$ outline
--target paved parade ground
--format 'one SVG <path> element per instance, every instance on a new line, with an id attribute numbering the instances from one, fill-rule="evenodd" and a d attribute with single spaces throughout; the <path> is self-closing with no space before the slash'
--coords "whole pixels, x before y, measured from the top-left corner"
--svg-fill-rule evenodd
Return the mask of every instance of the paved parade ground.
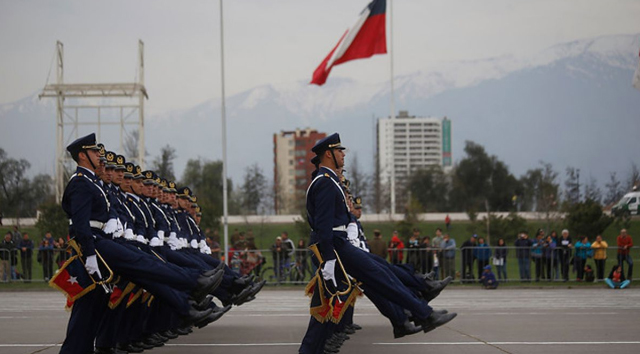
<path id="1" fill-rule="evenodd" d="M 355 322 L 363 326 L 342 348 L 341 353 L 579 353 L 640 353 L 640 289 L 613 290 L 588 288 L 568 289 L 549 288 L 543 289 L 513 289 L 485 290 L 453 287 L 447 290 L 433 303 L 434 307 L 458 312 L 458 317 L 447 325 L 427 334 L 419 334 L 394 340 L 389 322 L 380 315 L 367 299 L 359 299 L 356 308 Z M 271 354 L 296 353 L 308 321 L 308 299 L 302 295 L 302 289 L 282 290 L 267 288 L 259 294 L 255 301 L 234 309 L 218 321 L 185 337 L 180 337 L 161 347 L 144 353 L 172 354 L 183 353 L 222 353 L 229 354 L 250 353 Z M 69 315 L 63 308 L 64 300 L 59 292 L 0 292 L 0 354 L 31 353 L 53 354 L 59 351 Z"/>

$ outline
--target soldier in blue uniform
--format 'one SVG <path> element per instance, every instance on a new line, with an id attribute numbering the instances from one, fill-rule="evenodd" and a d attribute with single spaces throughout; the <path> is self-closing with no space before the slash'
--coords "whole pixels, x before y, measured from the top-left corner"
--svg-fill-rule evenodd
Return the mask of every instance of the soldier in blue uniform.
<path id="1" fill-rule="evenodd" d="M 316 244 L 323 259 L 323 263 L 319 265 L 324 281 L 337 287 L 336 276 L 336 254 L 338 254 L 347 273 L 355 278 L 365 286 L 375 291 L 389 301 L 411 312 L 415 321 L 426 331 L 444 324 L 454 318 L 456 314 L 443 314 L 433 311 L 424 300 L 420 299 L 405 287 L 392 271 L 376 262 L 365 252 L 353 246 L 347 239 L 347 227 L 351 221 L 345 194 L 341 187 L 337 172 L 344 167 L 345 148 L 341 145 L 339 134 L 335 133 L 319 141 L 312 150 L 316 155 L 313 161 L 317 164 L 313 180 L 307 191 L 307 210 L 309 223 L 312 230 L 310 243 Z M 321 324 L 312 316 L 307 331 L 299 349 L 299 353 L 323 353 L 326 339 L 333 333 L 333 325 L 327 323 Z M 319 261 L 312 256 L 313 262 Z"/>
<path id="2" fill-rule="evenodd" d="M 96 176 L 101 164 L 99 148 L 96 143 L 95 134 L 90 134 L 76 140 L 68 146 L 67 150 L 79 166 L 69 182 L 63 196 L 62 206 L 70 220 L 69 234 L 79 243 L 85 268 L 94 279 L 101 279 L 101 273 L 96 255 L 98 251 L 109 266 L 117 273 L 137 281 L 146 281 L 150 284 L 169 284 L 179 289 L 187 289 L 194 298 L 201 299 L 215 287 L 217 280 L 212 276 L 208 277 L 195 275 L 191 277 L 179 279 L 161 263 L 148 257 L 142 257 L 112 241 L 109 235 L 104 232 L 105 225 L 110 219 L 110 203 Z M 107 296 L 101 289 L 96 289 L 75 301 L 67 329 L 67 334 L 60 353 L 89 353 L 93 352 L 96 333 L 106 306 Z M 211 311 L 198 311 L 189 304 L 187 295 L 182 296 L 177 291 L 174 298 L 168 300 L 173 302 L 175 311 L 180 314 L 185 323 L 199 322 L 210 315 Z"/>

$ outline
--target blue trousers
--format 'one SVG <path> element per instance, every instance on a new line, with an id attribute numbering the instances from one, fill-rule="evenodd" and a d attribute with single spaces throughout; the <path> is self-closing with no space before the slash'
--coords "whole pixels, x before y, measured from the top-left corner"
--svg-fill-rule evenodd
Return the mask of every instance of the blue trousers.
<path id="1" fill-rule="evenodd" d="M 101 288 L 97 288 L 75 301 L 67 327 L 66 337 L 62 345 L 60 352 L 62 354 L 93 353 L 94 349 L 94 340 L 97 334 L 99 326 L 106 310 L 109 297 Z"/>
<path id="2" fill-rule="evenodd" d="M 379 304 L 385 304 L 384 300 L 396 305 L 395 309 L 408 309 L 416 319 L 424 320 L 431 314 L 432 310 L 428 305 L 417 297 L 408 289 L 403 284 L 389 267 L 382 265 L 368 253 L 352 245 L 341 237 L 334 237 L 334 248 L 338 254 L 348 274 L 363 283 L 365 294 L 368 288 L 372 295 L 376 293 L 380 296 Z M 326 339 L 335 331 L 329 323 L 321 324 L 312 317 L 298 353 L 311 354 L 322 353 Z M 312 261 L 317 264 L 317 260 L 312 256 Z M 341 271 L 336 264 L 336 272 Z M 388 313 L 393 314 L 393 307 Z"/>
<path id="3" fill-rule="evenodd" d="M 524 280 L 531 280 L 530 266 L 530 262 L 529 258 L 518 258 L 519 269 L 520 273 L 520 277 L 521 281 Z"/>

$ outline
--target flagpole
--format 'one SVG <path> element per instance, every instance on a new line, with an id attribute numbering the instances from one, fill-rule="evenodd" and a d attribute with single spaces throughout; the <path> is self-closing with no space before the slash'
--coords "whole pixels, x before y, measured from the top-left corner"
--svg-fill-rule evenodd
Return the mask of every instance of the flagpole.
<path id="1" fill-rule="evenodd" d="M 391 112 L 390 117 L 392 122 L 391 127 L 391 202 L 391 208 L 390 213 L 392 218 L 396 211 L 395 178 L 395 171 L 396 167 L 395 160 L 395 131 L 394 127 L 395 113 L 394 79 L 393 50 L 393 23 L 392 0 L 389 0 L 389 24 L 390 22 L 389 31 L 389 46 L 390 68 L 390 83 L 391 87 L 390 94 L 390 110 Z"/>
<path id="2" fill-rule="evenodd" d="M 223 0 L 219 0 L 220 8 L 220 41 L 221 63 L 221 114 L 222 136 L 223 171 L 222 175 L 223 181 L 222 180 L 223 190 L 223 221 L 224 243 L 224 259 L 226 264 L 229 265 L 228 254 L 229 249 L 228 240 L 228 202 L 227 179 L 227 141 L 226 118 L 225 95 L 224 57 L 223 12 Z"/>

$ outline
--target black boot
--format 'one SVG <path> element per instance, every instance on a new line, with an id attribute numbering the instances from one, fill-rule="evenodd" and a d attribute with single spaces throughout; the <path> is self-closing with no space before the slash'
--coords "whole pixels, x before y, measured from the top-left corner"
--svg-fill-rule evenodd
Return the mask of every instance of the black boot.
<path id="1" fill-rule="evenodd" d="M 420 321 L 424 334 L 434 329 L 447 323 L 456 317 L 458 313 L 452 313 L 440 314 L 433 311 L 430 316 L 426 320 Z"/>
<path id="2" fill-rule="evenodd" d="M 416 326 L 413 324 L 408 320 L 406 320 L 402 325 L 398 326 L 394 326 L 393 329 L 394 338 L 400 338 L 409 335 L 417 333 L 423 330 L 421 326 Z"/>

